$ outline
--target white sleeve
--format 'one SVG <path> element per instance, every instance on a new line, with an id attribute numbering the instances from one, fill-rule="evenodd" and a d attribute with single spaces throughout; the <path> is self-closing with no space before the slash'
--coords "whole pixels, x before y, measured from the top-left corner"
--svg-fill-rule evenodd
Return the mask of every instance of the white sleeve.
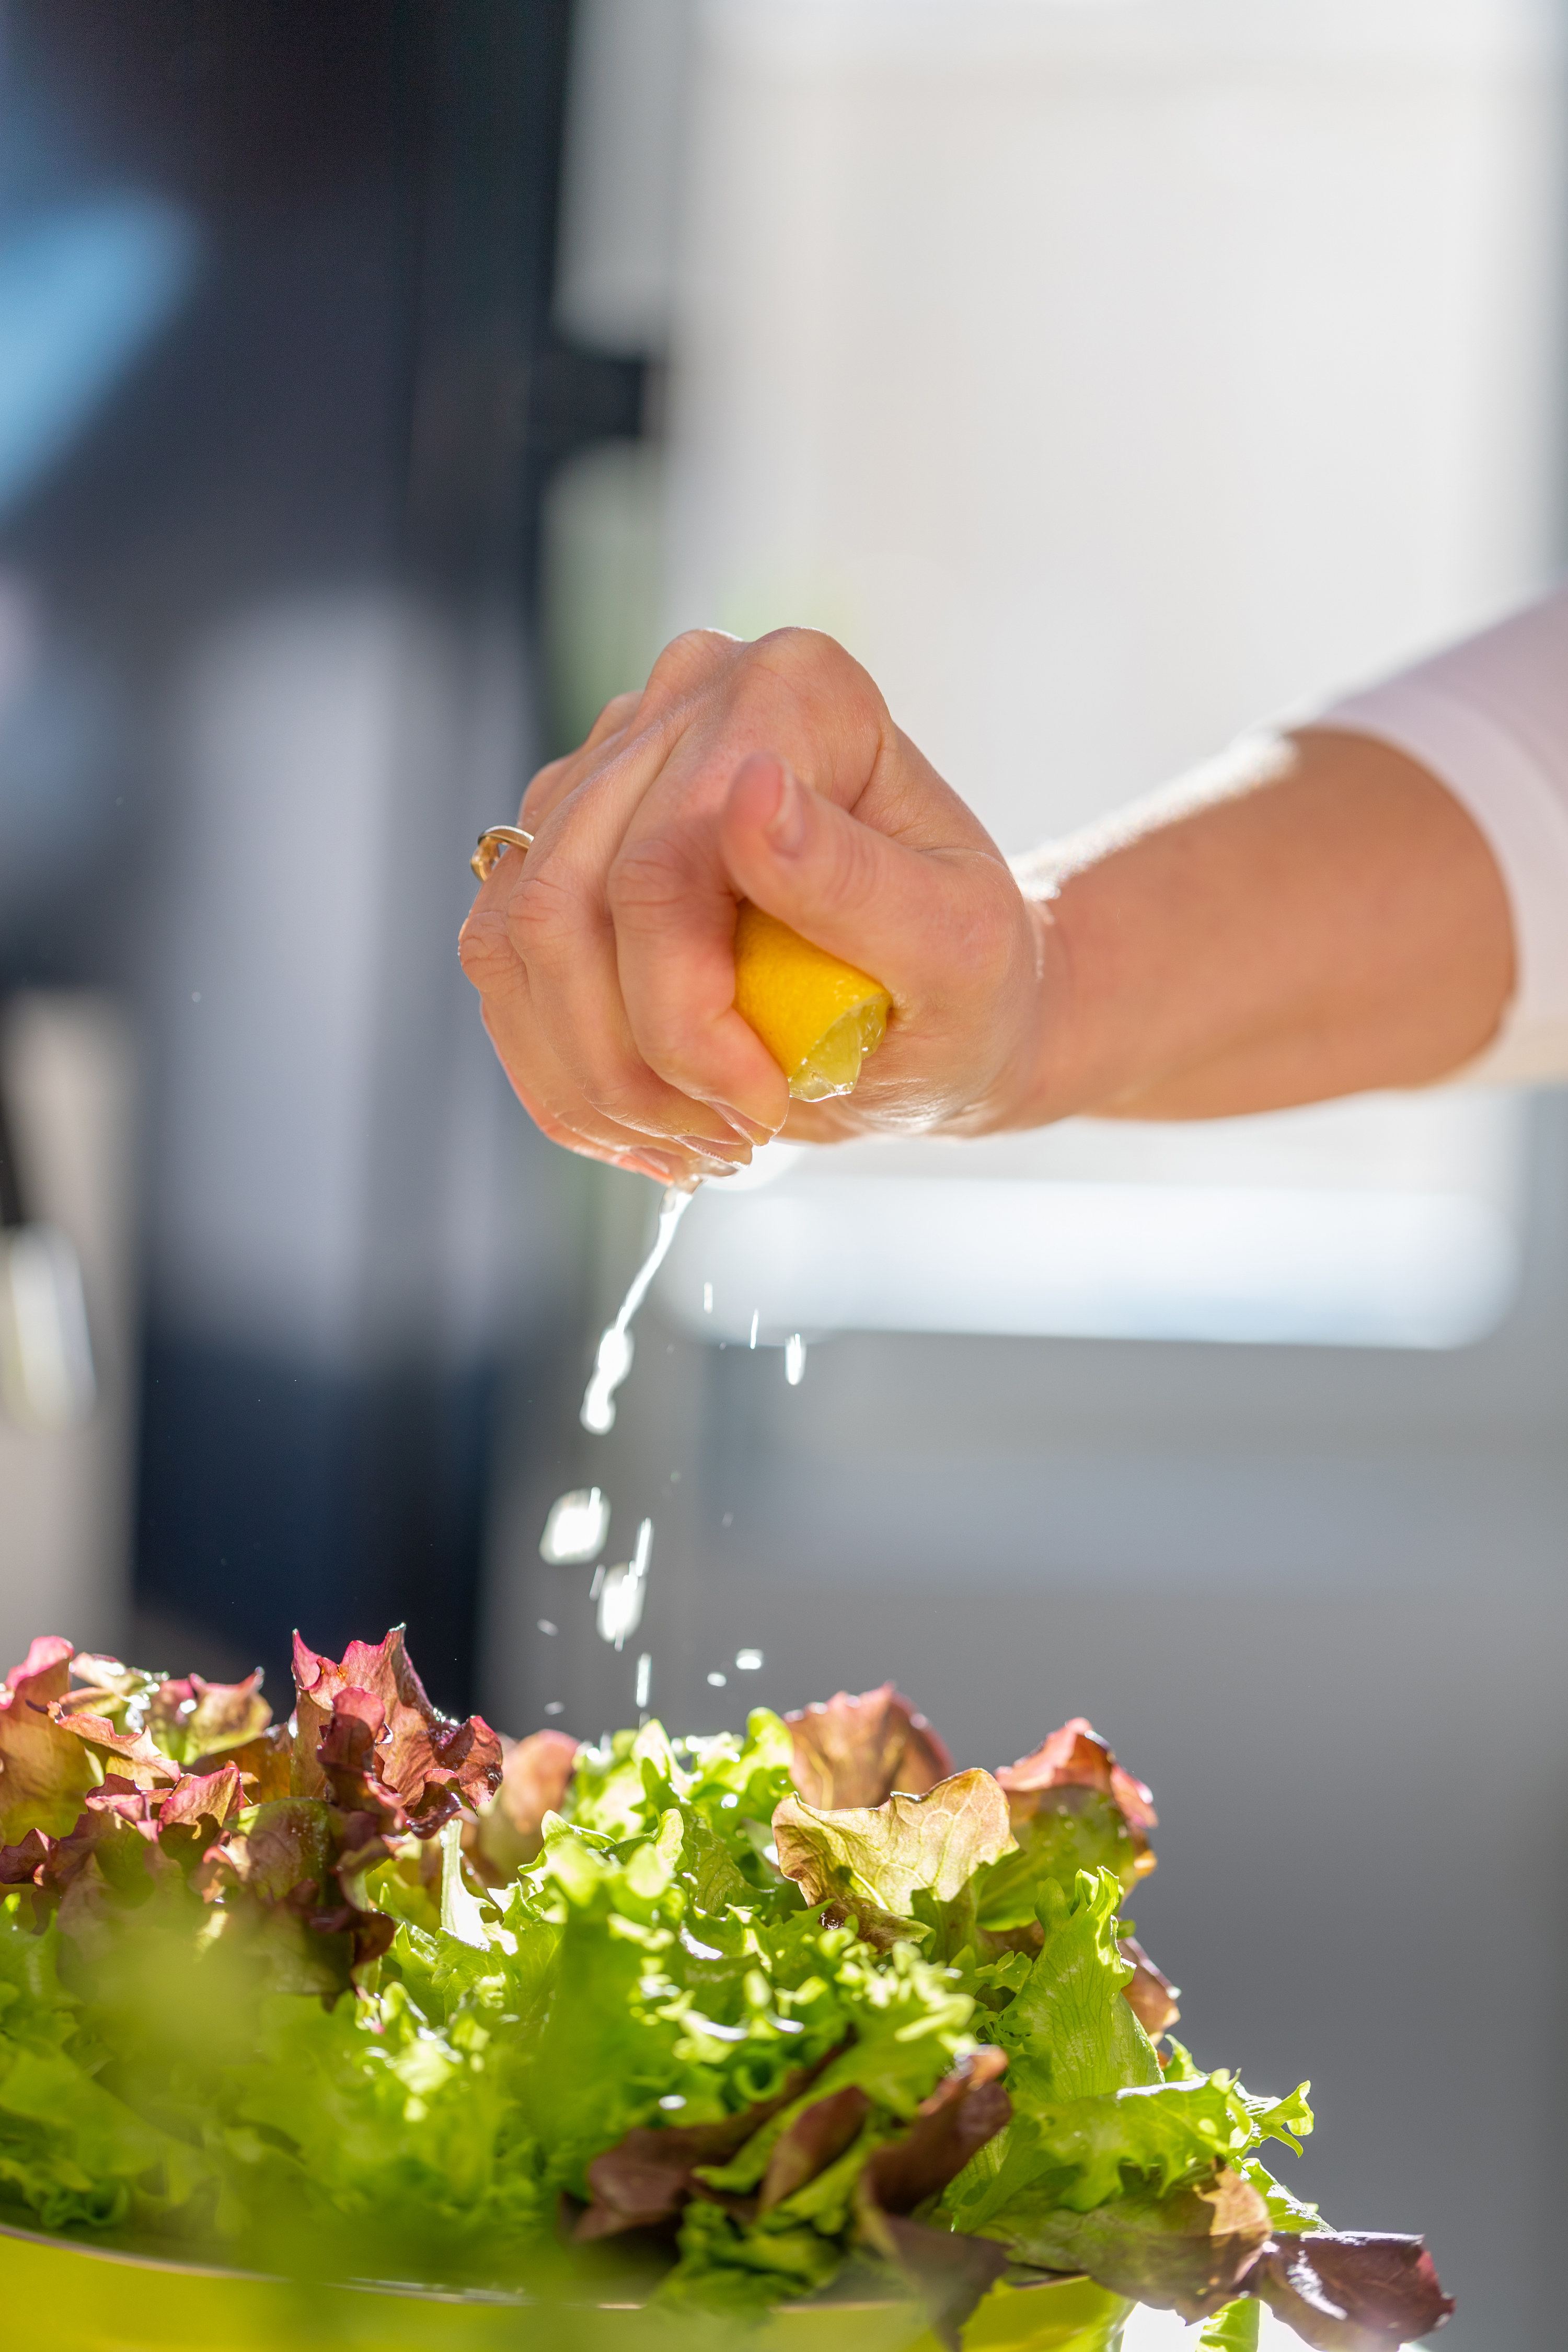
<path id="1" fill-rule="evenodd" d="M 1313 716 L 1310 724 L 1373 736 L 1410 755 L 1447 787 L 1473 817 L 1495 856 L 1510 901 L 1516 946 L 1517 986 L 1495 1040 L 1468 1075 L 1503 1082 L 1568 1078 L 1568 588 L 1497 626 L 1378 685 L 1343 698 Z"/>

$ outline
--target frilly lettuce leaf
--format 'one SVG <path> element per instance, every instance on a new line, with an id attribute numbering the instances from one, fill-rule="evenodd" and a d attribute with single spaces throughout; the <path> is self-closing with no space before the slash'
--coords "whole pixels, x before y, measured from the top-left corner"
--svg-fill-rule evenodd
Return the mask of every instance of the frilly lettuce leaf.
<path id="1" fill-rule="evenodd" d="M 467 1842 L 486 1875 L 500 1884 L 539 1856 L 545 1815 L 563 1810 L 574 1770 L 579 1742 L 563 1733 L 547 1728 L 520 1741 L 505 1742 L 500 1780 L 493 1797 L 481 1803 L 472 1839 Z"/>
<path id="2" fill-rule="evenodd" d="M 917 1895 L 936 1907 L 950 1905 L 967 1893 L 976 1872 L 1014 1846 L 1005 1796 L 990 1774 L 973 1769 L 951 1776 L 921 1797 L 894 1792 L 878 1806 L 822 1812 L 794 1794 L 782 1800 L 773 1817 L 773 1836 L 782 1873 L 798 1884 L 808 1905 L 832 1906 L 838 1914 L 859 1920 L 862 1932 L 879 1943 L 921 1931 L 910 1924 Z"/>
<path id="3" fill-rule="evenodd" d="M 921 2104 L 910 2127 L 869 2158 L 857 2193 L 863 2217 L 874 2210 L 908 2216 L 927 2204 L 953 2180 L 975 2154 L 1009 2123 L 1012 2105 L 1001 2079 L 1007 2066 L 1005 2053 L 987 2046 L 965 2055 Z"/>
<path id="4" fill-rule="evenodd" d="M 1179 2000 L 1180 1989 L 1164 1975 L 1133 1936 L 1123 1933 L 1119 1939 L 1122 1958 L 1131 1965 L 1132 1974 L 1123 1988 L 1123 1996 L 1152 2042 L 1157 2042 L 1180 2018 Z"/>
<path id="5" fill-rule="evenodd" d="M 1248 2283 L 1251 2290 L 1318 2352 L 1392 2352 L 1442 2325 L 1455 2308 L 1453 2299 L 1444 2294 L 1425 2241 L 1417 2237 L 1321 2231 L 1307 2235 L 1278 2237 L 1263 2253 Z"/>
<path id="6" fill-rule="evenodd" d="M 113 2225 L 134 2216 L 151 2218 L 187 2206 L 203 2189 L 210 2171 L 198 2147 L 132 2107 L 99 2079 L 108 2053 L 84 2021 L 82 2001 L 60 1982 L 61 1937 L 53 1923 L 38 1931 L 22 1909 L 25 1897 L 16 1892 L 0 1898 L 0 2190 L 24 2204 L 47 2228 Z"/>
<path id="7" fill-rule="evenodd" d="M 239 1743 L 190 1758 L 188 1769 L 198 1775 L 223 1764 L 231 1762 L 241 1773 L 247 1801 L 253 1804 L 282 1800 L 292 1793 L 292 1737 L 286 1727 L 274 1725 Z"/>
<path id="8" fill-rule="evenodd" d="M 1019 2200 L 1009 2220 L 1005 2240 L 1016 2261 L 1056 2271 L 1087 2271 L 1101 2284 L 1134 2300 L 1177 2311 L 1190 2322 L 1214 2315 L 1237 2294 L 1272 2233 L 1268 2209 L 1258 2193 L 1236 2172 L 1224 2168 L 1163 2194 L 1139 2188 L 1083 2212 L 1053 2202 L 1043 2189 Z"/>
<path id="9" fill-rule="evenodd" d="M 1041 1893 L 1042 1948 L 1018 1990 L 992 2029 L 1011 2057 L 1008 2080 L 1015 2120 L 971 2165 L 947 2199 L 956 2226 L 1019 2240 L 1059 2210 L 1083 2214 L 1134 2189 L 1159 2198 L 1236 2166 L 1268 2137 L 1284 2137 L 1294 2147 L 1312 2122 L 1301 2092 L 1284 2102 L 1251 2098 L 1225 2074 L 1205 2076 L 1178 2048 L 1164 2069 L 1121 1994 L 1131 1970 L 1118 1946 L 1117 1881 L 1106 1871 L 1081 1874 L 1070 1901 L 1050 1884 Z"/>
<path id="10" fill-rule="evenodd" d="M 160 1686 L 169 1679 L 162 1669 L 144 1669 L 103 1654 L 77 1653 L 70 1661 L 70 1703 L 74 1707 L 104 1717 L 119 1729 L 134 1731 L 145 1728 L 148 1709 Z"/>
<path id="11" fill-rule="evenodd" d="M 261 1695 L 262 1671 L 258 1668 L 237 1685 L 210 1683 L 197 1675 L 163 1681 L 146 1705 L 145 1724 L 160 1749 L 176 1762 L 186 1764 L 241 1748 L 265 1731 L 272 1721 L 270 1705 Z"/>
<path id="12" fill-rule="evenodd" d="M 121 1731 L 108 1718 L 75 1709 L 64 1703 L 56 1703 L 49 1710 L 58 1728 L 83 1743 L 90 1750 L 98 1751 L 100 1769 L 124 1778 L 138 1790 L 148 1791 L 171 1788 L 180 1778 L 180 1766 L 161 1752 L 147 1730 Z"/>
<path id="13" fill-rule="evenodd" d="M 1198 2340 L 1198 2352 L 1258 2352 L 1260 2345 L 1262 2305 L 1249 2295 L 1227 2304 L 1208 2321 Z"/>
<path id="14" fill-rule="evenodd" d="M 1031 1940 L 1039 1889 L 1047 1880 L 1069 1892 L 1081 1870 L 1110 1869 L 1124 1893 L 1156 1865 L 1146 1832 L 1157 1823 L 1150 1791 L 1120 1765 L 1107 1745 L 1083 1717 L 1074 1717 L 1047 1737 L 1038 1748 L 994 1776 L 1006 1792 L 1016 1849 L 992 1867 L 976 1895 L 981 1927 L 996 1935 L 1022 1929 L 1025 1944 Z"/>
<path id="15" fill-rule="evenodd" d="M 591 2202 L 577 2219 L 574 2233 L 579 2243 L 672 2221 L 697 2189 L 702 2168 L 720 2166 L 776 2114 L 795 2101 L 826 2062 L 821 2058 L 813 2067 L 796 2070 L 772 2098 L 704 2124 L 635 2127 L 586 2167 Z M 854 2098 L 865 2109 L 865 2095 L 852 2091 L 837 2095 L 838 2099 Z M 808 2116 L 829 2100 L 804 2109 Z M 822 2168 L 815 2164 L 804 2178 Z"/>
<path id="16" fill-rule="evenodd" d="M 990 2049 L 966 2056 L 902 2119 L 890 2117 L 852 2085 L 800 2100 L 777 2129 L 760 2128 L 728 2167 L 696 2167 L 680 2234 L 681 2260 L 663 2292 L 670 2301 L 694 2294 L 740 2309 L 801 2294 L 832 2275 L 847 2232 L 925 2302 L 934 2328 L 956 2352 L 958 2328 L 1010 2258 L 1003 2248 L 912 2221 L 1007 2117 L 1006 2095 L 997 2080 L 1005 2060 Z M 736 2195 L 737 2183 L 760 2179 L 758 2195 Z"/>
<path id="17" fill-rule="evenodd" d="M 1039 1801 L 1066 1787 L 1079 1787 L 1110 1796 L 1137 1837 L 1158 1825 L 1151 1790 L 1118 1763 L 1110 1749 L 1085 1717 L 1071 1717 L 1026 1757 L 999 1770 L 996 1777 L 1008 1794 L 1019 1817 L 1038 1805 Z"/>
<path id="18" fill-rule="evenodd" d="M 241 1774 L 237 1766 L 229 1762 L 206 1774 L 184 1774 L 162 1799 L 157 1809 L 160 1843 L 166 1843 L 168 1832 L 176 1827 L 186 1828 L 195 1836 L 216 1836 L 243 1804 Z"/>
<path id="19" fill-rule="evenodd" d="M 82 1797 L 103 1779 L 101 1769 L 77 1736 L 58 1724 L 52 1712 L 68 1692 L 72 1645 L 59 1637 L 41 1637 L 32 1642 L 26 1658 L 8 1674 L 0 1694 L 0 1848 L 21 1843 L 34 1830 L 53 1837 L 68 1832 L 76 1821 Z"/>
<path id="20" fill-rule="evenodd" d="M 850 2083 L 799 2108 L 773 2142 L 757 2192 L 758 2212 L 767 2213 L 815 2180 L 858 2140 L 873 2112 L 870 2098 L 859 2085 Z"/>
<path id="21" fill-rule="evenodd" d="M 378 1808 L 401 1811 L 398 1825 L 427 1837 L 457 1815 L 461 1802 L 479 1802 L 493 1794 L 500 1780 L 502 1761 L 499 1736 L 477 1715 L 458 1723 L 434 1708 L 406 1654 L 401 1628 L 393 1628 L 378 1644 L 351 1643 L 342 1663 L 316 1654 L 295 1634 L 294 1666 L 297 1696 L 294 1762 L 296 1792 L 319 1798 L 327 1794 L 329 1772 L 321 1752 L 324 1739 L 338 1743 L 330 1752 L 338 1768 L 374 1790 Z M 371 1733 L 368 1750 L 351 1727 L 363 1722 Z"/>
<path id="22" fill-rule="evenodd" d="M 1015 2100 L 1034 2111 L 1121 2089 L 1161 2084 L 1163 2079 L 1153 2048 L 1123 1996 L 1133 1971 L 1119 1948 L 1119 1884 L 1109 1870 L 1080 1874 L 1070 1897 L 1049 1880 L 1041 1888 L 1038 1915 L 1043 1947 L 996 2028 L 998 2039 L 1014 2055 L 1010 2083 Z"/>
<path id="23" fill-rule="evenodd" d="M 833 1698 L 786 1716 L 792 1743 L 792 1776 L 798 1793 L 811 1807 L 829 1811 L 879 1806 L 895 1790 L 920 1796 L 953 1773 L 953 1759 L 931 1725 L 889 1683 L 855 1697 L 840 1691 Z"/>

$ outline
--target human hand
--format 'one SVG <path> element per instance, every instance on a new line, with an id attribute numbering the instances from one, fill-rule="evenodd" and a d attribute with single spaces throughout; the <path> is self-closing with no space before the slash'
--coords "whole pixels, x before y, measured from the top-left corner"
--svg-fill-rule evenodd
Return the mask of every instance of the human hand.
<path id="1" fill-rule="evenodd" d="M 521 1100 L 544 1131 L 567 1148 L 670 1181 L 722 1171 L 774 1132 L 819 1141 L 885 1130 L 974 1132 L 1014 1123 L 1030 1089 L 1040 1048 L 1049 928 L 976 819 L 897 728 L 868 675 L 827 636 L 792 628 L 748 644 L 711 632 L 692 632 L 666 648 L 643 691 L 609 703 L 583 748 L 541 771 L 524 794 L 520 823 L 536 837 L 527 855 L 504 854 L 477 896 L 459 942 L 464 968 L 481 994 L 485 1024 Z M 747 898 L 879 980 L 893 998 L 887 1035 L 851 1097 L 792 1104 L 784 1074 L 734 1008 L 733 935 L 738 905 Z"/>

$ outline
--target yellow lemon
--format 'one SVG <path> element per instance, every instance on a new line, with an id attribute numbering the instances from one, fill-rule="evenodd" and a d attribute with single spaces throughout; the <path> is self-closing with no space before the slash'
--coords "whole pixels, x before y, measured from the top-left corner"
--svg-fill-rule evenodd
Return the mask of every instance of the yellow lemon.
<path id="1" fill-rule="evenodd" d="M 784 923 L 748 902 L 740 908 L 735 937 L 736 1008 L 784 1071 L 792 1096 L 812 1101 L 853 1091 L 864 1060 L 881 1043 L 891 1002 L 889 992 L 873 978 L 805 940 Z"/>

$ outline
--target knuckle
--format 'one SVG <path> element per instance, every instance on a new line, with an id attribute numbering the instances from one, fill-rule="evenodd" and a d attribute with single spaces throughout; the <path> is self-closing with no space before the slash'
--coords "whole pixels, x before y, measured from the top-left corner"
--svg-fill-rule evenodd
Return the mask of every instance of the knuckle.
<path id="1" fill-rule="evenodd" d="M 649 674 L 646 693 L 657 702 L 670 700 L 690 690 L 693 685 L 733 656 L 741 641 L 724 632 L 710 628 L 696 628 L 682 633 L 663 647 Z"/>
<path id="2" fill-rule="evenodd" d="M 566 777 L 572 763 L 570 756 L 563 756 L 541 767 L 530 780 L 522 797 L 522 810 L 524 814 L 540 810 L 551 804 Z"/>
<path id="3" fill-rule="evenodd" d="M 498 910 L 488 908 L 472 911 L 463 925 L 458 937 L 459 961 L 467 977 L 482 992 L 493 991 L 513 972 L 516 960 L 508 936 L 505 917 Z"/>
<path id="4" fill-rule="evenodd" d="M 612 697 L 602 708 L 587 737 L 585 748 L 596 747 L 611 735 L 623 730 L 635 716 L 642 698 L 640 691 L 633 690 Z"/>
<path id="5" fill-rule="evenodd" d="M 564 876 L 557 861 L 546 859 L 531 874 L 527 868 L 510 894 L 503 913 L 510 947 L 525 962 L 551 963 L 559 961 L 580 940 L 586 925 L 586 909 L 581 889 Z"/>
<path id="6" fill-rule="evenodd" d="M 794 626 L 771 633 L 747 649 L 751 658 L 749 680 L 759 701 L 767 697 L 775 708 L 781 696 L 793 709 L 796 721 L 805 721 L 811 735 L 819 735 L 826 727 L 830 737 L 847 730 L 855 738 L 879 739 L 890 723 L 881 694 L 868 673 L 839 642 L 820 630 Z"/>
<path id="7" fill-rule="evenodd" d="M 772 632 L 757 641 L 752 649 L 757 665 L 797 688 L 809 688 L 819 691 L 825 687 L 841 691 L 860 682 L 866 674 L 840 643 L 822 630 L 793 625 Z"/>
<path id="8" fill-rule="evenodd" d="M 802 625 L 788 625 L 769 632 L 755 641 L 752 649 L 755 658 L 765 659 L 774 669 L 813 671 L 831 664 L 835 656 L 843 657 L 843 649 L 828 634 Z"/>
<path id="9" fill-rule="evenodd" d="M 648 832 L 623 848 L 611 869 L 606 887 L 610 911 L 617 925 L 625 922 L 635 927 L 642 919 L 665 913 L 689 897 L 697 874 L 697 862 L 690 845 L 667 828 Z"/>

